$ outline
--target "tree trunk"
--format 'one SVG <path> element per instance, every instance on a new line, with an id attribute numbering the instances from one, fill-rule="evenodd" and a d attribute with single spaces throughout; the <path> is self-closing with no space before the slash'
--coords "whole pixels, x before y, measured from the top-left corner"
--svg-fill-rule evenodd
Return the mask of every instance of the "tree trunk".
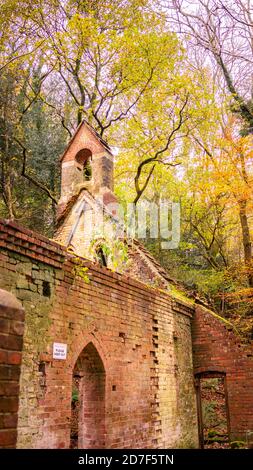
<path id="1" fill-rule="evenodd" d="M 242 234 L 243 244 L 244 254 L 244 258 L 245 264 L 248 269 L 248 278 L 249 286 L 253 288 L 253 283 L 252 260 L 252 246 L 248 221 L 247 212 L 247 201 L 245 200 L 241 200 L 243 201 L 239 201 L 239 211 L 240 219 Z"/>
<path id="2" fill-rule="evenodd" d="M 4 189 L 6 205 L 8 211 L 8 215 L 11 220 L 14 220 L 15 218 L 15 212 L 12 194 L 11 182 L 11 178 L 9 172 L 8 173 L 5 177 Z"/>
<path id="3" fill-rule="evenodd" d="M 11 220 L 15 220 L 15 211 L 12 190 L 12 173 L 10 159 L 10 151 L 9 138 L 7 129 L 5 124 L 5 131 L 2 136 L 4 149 L 2 153 L 2 160 L 1 164 L 2 174 L 2 184 L 3 198 L 8 211 L 8 216 Z"/>

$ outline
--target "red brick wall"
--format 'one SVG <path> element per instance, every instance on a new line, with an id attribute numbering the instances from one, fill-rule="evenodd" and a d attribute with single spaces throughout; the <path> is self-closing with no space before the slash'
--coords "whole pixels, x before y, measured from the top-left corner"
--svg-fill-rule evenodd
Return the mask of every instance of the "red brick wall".
<path id="1" fill-rule="evenodd" d="M 20 375 L 23 339 L 24 317 L 24 312 L 21 305 L 12 294 L 0 289 L 0 448 L 15 448 L 17 437 L 17 425 L 19 398 L 19 381 Z"/>
<path id="2" fill-rule="evenodd" d="M 222 372 L 226 374 L 227 391 L 230 426 L 230 436 L 231 440 L 247 440 L 248 431 L 253 432 L 253 348 L 243 346 L 232 331 L 229 331 L 221 320 L 216 317 L 208 310 L 201 306 L 197 306 L 192 326 L 193 336 L 193 351 L 194 373 L 213 372 Z"/>
<path id="3" fill-rule="evenodd" d="M 83 368 L 83 372 L 101 362 L 105 371 L 105 382 L 100 368 L 100 377 L 93 383 L 94 375 L 87 394 L 91 396 L 93 389 L 97 395 L 100 412 L 94 418 L 101 422 L 99 434 L 95 439 L 101 445 L 104 438 L 106 448 L 143 448 L 194 447 L 198 446 L 196 404 L 192 370 L 191 318 L 194 308 L 179 301 L 174 303 L 168 293 L 149 288 L 140 282 L 80 259 L 76 270 L 73 258 L 64 248 L 38 235 L 23 229 L 14 224 L 2 222 L 0 226 L 0 287 L 13 292 L 23 305 L 26 315 L 19 410 L 18 447 L 29 448 L 69 448 L 70 438 L 71 407 L 73 372 L 78 359 L 88 344 L 92 343 L 100 359 Z M 68 348 L 66 360 L 53 359 L 52 350 L 54 342 L 66 343 Z M 85 415 L 93 412 L 94 403 L 91 398 L 84 404 L 83 416 L 86 426 Z M 88 267 L 90 283 L 86 284 L 79 274 L 82 265 Z M 94 439 L 94 431 L 89 437 L 86 432 L 85 439 Z"/>

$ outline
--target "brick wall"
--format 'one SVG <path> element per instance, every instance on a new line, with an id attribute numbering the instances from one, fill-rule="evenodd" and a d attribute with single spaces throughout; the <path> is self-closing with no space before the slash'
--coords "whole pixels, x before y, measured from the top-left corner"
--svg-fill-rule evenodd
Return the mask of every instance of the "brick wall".
<path id="1" fill-rule="evenodd" d="M 83 417 L 82 437 L 88 445 L 104 444 L 106 448 L 145 448 L 194 447 L 198 446 L 197 431 L 196 400 L 193 381 L 192 366 L 191 320 L 193 312 L 192 307 L 180 301 L 175 302 L 167 293 L 149 287 L 135 280 L 99 267 L 85 260 L 76 265 L 74 259 L 62 247 L 47 239 L 17 226 L 2 221 L 0 225 L 0 287 L 12 292 L 22 303 L 26 315 L 18 424 L 18 448 L 68 448 L 70 444 L 71 406 L 73 372 L 81 361 L 83 377 L 87 376 L 87 371 L 99 369 L 99 377 L 92 376 L 90 383 L 82 382 L 89 400 L 83 403 Z M 67 344 L 67 360 L 53 359 L 52 350 L 54 341 Z M 87 419 L 90 412 L 100 425 L 91 434 L 87 433 Z M 89 268 L 90 284 L 83 282 L 81 264 Z M 97 396 L 100 411 L 95 417 L 92 389 Z"/>
<path id="2" fill-rule="evenodd" d="M 1 289 L 0 290 L 0 448 L 15 448 L 17 437 L 17 425 L 19 397 L 19 382 L 21 365 L 23 338 L 24 316 L 24 311 L 21 305 L 13 295 Z"/>
<path id="3" fill-rule="evenodd" d="M 253 348 L 249 346 L 243 346 L 233 332 L 228 330 L 222 321 L 217 318 L 208 310 L 201 306 L 197 306 L 193 322 L 193 347 L 194 369 L 195 374 L 207 372 L 218 372 L 226 374 L 226 378 L 230 432 L 230 436 L 231 440 L 240 440 L 247 441 L 247 436 L 253 432 Z"/>

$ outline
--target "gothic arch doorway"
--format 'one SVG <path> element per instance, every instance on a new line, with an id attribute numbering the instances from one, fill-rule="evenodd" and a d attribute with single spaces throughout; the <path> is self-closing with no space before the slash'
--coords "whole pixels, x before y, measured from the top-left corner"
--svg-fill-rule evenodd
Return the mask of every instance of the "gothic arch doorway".
<path id="1" fill-rule="evenodd" d="M 70 448 L 84 448 L 88 449 L 105 448 L 105 369 L 101 358 L 95 346 L 90 342 L 83 350 L 79 356 L 74 367 L 73 373 L 72 386 L 71 442 Z"/>

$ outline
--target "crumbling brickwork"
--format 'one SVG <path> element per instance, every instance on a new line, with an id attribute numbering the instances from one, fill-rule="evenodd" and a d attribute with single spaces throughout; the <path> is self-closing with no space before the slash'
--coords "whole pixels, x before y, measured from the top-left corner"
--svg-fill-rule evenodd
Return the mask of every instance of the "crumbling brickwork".
<path id="1" fill-rule="evenodd" d="M 93 264 L 84 260 L 78 262 L 64 248 L 45 238 L 15 225 L 2 222 L 0 226 L 0 287 L 12 292 L 22 303 L 26 315 L 21 382 L 18 428 L 18 448 L 68 448 L 70 444 L 71 410 L 73 373 L 91 350 L 99 359 L 81 367 L 82 381 L 95 364 L 100 364 L 100 381 L 91 382 L 93 387 L 105 409 L 95 419 L 101 423 L 96 429 L 101 433 L 95 437 L 86 433 L 79 437 L 92 445 L 95 441 L 106 448 L 153 448 L 198 447 L 196 401 L 192 370 L 192 350 L 190 326 L 193 308 L 181 301 L 174 302 L 169 294 L 149 287 L 137 281 Z M 52 353 L 54 342 L 67 344 L 67 360 L 54 359 Z M 82 277 L 82 266 L 89 268 L 89 284 Z M 82 405 L 89 414 L 94 407 L 91 400 Z M 86 397 L 93 394 L 86 392 Z M 101 387 L 105 387 L 104 395 Z"/>
<path id="2" fill-rule="evenodd" d="M 23 340 L 24 318 L 24 311 L 19 301 L 10 293 L 0 289 L 0 448 L 15 448 L 17 437 L 17 425 L 19 398 L 19 384 L 21 364 Z"/>
<path id="3" fill-rule="evenodd" d="M 211 312 L 202 306 L 197 306 L 193 322 L 193 347 L 194 369 L 194 374 L 201 374 L 207 372 L 216 372 L 225 374 L 227 390 L 230 440 L 241 440 L 247 442 L 249 434 L 253 432 L 253 352 L 252 347 L 242 345 L 240 341 L 231 330 L 228 330 L 224 323 Z"/>

